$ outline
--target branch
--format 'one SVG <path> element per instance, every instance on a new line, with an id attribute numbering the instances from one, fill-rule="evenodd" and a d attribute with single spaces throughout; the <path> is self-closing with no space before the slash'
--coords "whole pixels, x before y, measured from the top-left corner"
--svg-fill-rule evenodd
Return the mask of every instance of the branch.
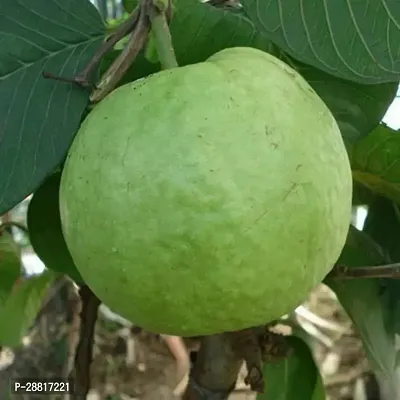
<path id="1" fill-rule="evenodd" d="M 290 350 L 283 336 L 270 332 L 267 326 L 260 326 L 243 330 L 204 337 L 194 366 L 191 372 L 188 386 L 182 400 L 226 400 L 235 388 L 238 374 L 244 360 L 248 373 L 244 383 L 250 385 L 251 389 L 260 393 L 264 392 L 263 362 L 276 362 L 290 355 Z"/>
<path id="2" fill-rule="evenodd" d="M 182 400 L 226 400 L 235 387 L 238 374 L 242 364 L 242 358 L 236 353 L 232 342 L 227 334 L 217 334 L 219 335 L 206 336 L 202 338 L 200 347 L 195 364 L 190 373 L 189 382 L 185 393 Z"/>
<path id="3" fill-rule="evenodd" d="M 134 29 L 125 48 L 114 61 L 102 77 L 100 81 L 96 86 L 96 90 L 91 95 L 90 100 L 95 103 L 100 101 L 115 88 L 118 83 L 122 78 L 147 42 L 150 30 L 150 24 L 147 15 L 148 2 L 151 0 L 143 0 L 138 9 L 136 17 Z"/>
<path id="4" fill-rule="evenodd" d="M 383 278 L 400 279 L 400 263 L 396 263 L 392 264 L 389 264 L 378 266 L 349 267 L 344 265 L 336 265 L 326 278 L 339 279 L 357 279 Z"/>
<path id="5" fill-rule="evenodd" d="M 84 70 L 74 77 L 66 77 L 58 76 L 46 71 L 43 72 L 43 78 L 51 79 L 63 82 L 76 84 L 82 88 L 86 89 L 92 87 L 92 77 L 97 68 L 98 68 L 103 57 L 112 50 L 117 43 L 131 32 L 134 31 L 138 23 L 141 7 L 137 7 L 123 23 L 111 34 L 106 39 L 96 52 Z"/>
<path id="6" fill-rule="evenodd" d="M 141 0 L 140 4 L 130 15 L 127 20 L 118 27 L 106 40 L 100 47 L 84 70 L 74 77 L 64 77 L 55 75 L 47 71 L 43 71 L 43 77 L 63 82 L 76 84 L 82 88 L 87 89 L 93 86 L 91 82 L 92 76 L 98 67 L 104 55 L 105 55 L 113 49 L 116 43 L 126 36 L 131 33 L 129 40 L 126 46 L 101 78 L 90 98 L 93 103 L 99 102 L 114 89 L 132 64 L 138 54 L 145 46 L 148 40 L 151 26 L 153 30 L 155 40 L 161 63 L 164 69 L 178 66 L 172 45 L 172 41 L 168 26 L 168 22 L 171 18 L 172 9 L 169 0 L 164 5 L 163 0 Z"/>
<path id="7" fill-rule="evenodd" d="M 75 357 L 74 369 L 71 374 L 70 378 L 73 383 L 74 391 L 72 398 L 74 400 L 85 400 L 90 389 L 90 367 L 92 360 L 94 336 L 95 325 L 97 318 L 97 314 L 100 302 L 96 295 L 92 292 L 88 286 L 85 285 L 80 288 L 79 293 L 82 303 L 80 329 L 80 335 Z"/>
<path id="8" fill-rule="evenodd" d="M 14 221 L 10 221 L 6 222 L 0 223 L 0 234 L 3 229 L 6 230 L 13 227 L 20 229 L 23 233 L 29 236 L 29 232 L 27 227 L 24 225 L 18 222 Z"/>

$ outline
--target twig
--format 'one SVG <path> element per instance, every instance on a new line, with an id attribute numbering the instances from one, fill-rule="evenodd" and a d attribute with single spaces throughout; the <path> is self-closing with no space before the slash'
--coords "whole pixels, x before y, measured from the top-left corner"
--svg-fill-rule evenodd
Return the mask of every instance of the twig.
<path id="1" fill-rule="evenodd" d="M 74 369 L 70 377 L 74 388 L 73 400 L 85 400 L 90 389 L 90 366 L 92 361 L 94 334 L 95 325 L 97 318 L 97 314 L 100 302 L 96 295 L 92 292 L 88 286 L 85 285 L 80 288 L 79 293 L 82 303 L 80 329 L 80 335 L 75 357 Z"/>
<path id="2" fill-rule="evenodd" d="M 77 346 L 79 340 L 80 320 L 80 315 L 82 303 L 78 294 L 78 291 L 74 285 L 72 285 L 70 293 L 70 301 L 72 312 L 72 317 L 69 323 L 69 328 L 68 359 L 65 365 L 65 371 L 64 376 L 68 377 L 70 374 L 74 366 L 74 362 L 75 354 Z"/>
<path id="3" fill-rule="evenodd" d="M 91 80 L 92 76 L 99 65 L 104 55 L 111 51 L 117 42 L 126 36 L 131 33 L 129 40 L 123 51 L 119 55 L 101 78 L 90 98 L 93 103 L 99 102 L 114 89 L 148 41 L 150 30 L 150 24 L 153 28 L 155 41 L 161 62 L 163 68 L 171 68 L 177 66 L 168 25 L 168 22 L 171 18 L 172 9 L 169 0 L 166 6 L 163 6 L 162 0 L 154 0 L 158 2 L 153 4 L 153 0 L 141 0 L 140 4 L 130 15 L 127 20 L 118 27 L 106 40 L 100 47 L 84 70 L 74 77 L 65 77 L 59 76 L 47 71 L 43 71 L 43 77 L 47 79 L 51 79 L 67 83 L 76 84 L 85 89 L 92 87 Z"/>
<path id="4" fill-rule="evenodd" d="M 125 48 L 101 78 L 90 98 L 92 103 L 96 103 L 100 101 L 113 90 L 132 64 L 138 54 L 144 47 L 148 41 L 151 28 L 154 37 L 159 57 L 161 64 L 164 69 L 177 67 L 178 65 L 176 60 L 171 37 L 168 25 L 168 19 L 170 18 L 171 10 L 170 4 L 165 4 L 160 0 L 153 3 L 153 0 L 142 0 L 134 28 L 130 38 Z"/>
<path id="5" fill-rule="evenodd" d="M 332 271 L 328 274 L 326 278 L 339 279 L 354 279 L 361 278 L 365 279 L 370 278 L 383 278 L 400 279 L 400 262 L 391 264 L 376 266 L 350 267 L 343 265 L 336 265 Z"/>
<path id="6" fill-rule="evenodd" d="M 87 66 L 76 78 L 79 82 L 89 83 L 90 78 L 96 69 L 99 65 L 104 55 L 111 51 L 116 44 L 133 30 L 137 24 L 139 17 L 140 12 L 140 8 L 138 6 L 121 25 L 110 35 L 102 46 L 95 54 L 90 62 Z"/>
<path id="7" fill-rule="evenodd" d="M 0 224 L 0 235 L 2 230 L 6 230 L 13 227 L 17 228 L 24 232 L 24 234 L 28 235 L 29 237 L 29 232 L 27 227 L 24 225 L 18 222 L 14 221 L 8 221 Z"/>
<path id="8" fill-rule="evenodd" d="M 138 11 L 138 14 L 135 21 L 135 26 L 127 44 L 124 49 L 114 61 L 107 71 L 105 72 L 90 98 L 91 102 L 96 103 L 100 101 L 115 88 L 115 87 L 129 68 L 146 43 L 148 39 L 150 28 L 150 23 L 147 16 L 147 9 L 149 6 L 149 0 L 143 0 Z"/>
<path id="9" fill-rule="evenodd" d="M 66 77 L 58 76 L 47 71 L 43 71 L 43 77 L 47 79 L 51 79 L 63 82 L 76 84 L 83 88 L 88 88 L 92 86 L 91 82 L 92 76 L 99 65 L 104 56 L 113 49 L 113 48 L 120 40 L 133 31 L 137 23 L 139 17 L 140 7 L 138 7 L 113 33 L 108 36 L 103 44 L 99 48 L 83 71 L 74 77 Z"/>
<path id="10" fill-rule="evenodd" d="M 43 78 L 71 84 L 75 84 L 84 89 L 88 88 L 89 87 L 89 83 L 85 84 L 78 81 L 76 77 L 72 77 L 74 78 L 60 76 L 47 71 L 43 71 L 42 74 Z"/>

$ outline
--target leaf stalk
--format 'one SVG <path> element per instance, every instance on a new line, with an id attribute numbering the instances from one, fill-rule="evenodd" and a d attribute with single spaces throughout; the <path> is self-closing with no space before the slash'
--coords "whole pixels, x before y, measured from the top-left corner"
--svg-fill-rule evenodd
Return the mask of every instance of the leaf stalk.
<path id="1" fill-rule="evenodd" d="M 169 1 L 167 7 L 162 1 L 154 1 L 152 5 L 149 9 L 149 16 L 151 23 L 152 31 L 161 65 L 162 69 L 178 68 L 178 63 L 176 58 L 171 35 L 168 24 L 166 11 L 171 8 L 170 1 Z"/>

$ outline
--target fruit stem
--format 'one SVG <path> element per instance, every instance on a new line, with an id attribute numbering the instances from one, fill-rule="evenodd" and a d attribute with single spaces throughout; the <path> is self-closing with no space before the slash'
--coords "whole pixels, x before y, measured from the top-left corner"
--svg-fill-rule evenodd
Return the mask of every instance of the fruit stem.
<path id="1" fill-rule="evenodd" d="M 270 327 L 275 326 L 275 321 L 268 324 L 237 331 L 201 337 L 201 345 L 194 364 L 190 373 L 190 378 L 183 400 L 227 400 L 235 388 L 238 374 L 244 361 L 248 372 L 245 381 L 254 392 L 263 393 L 265 384 L 263 373 L 263 363 L 276 361 L 288 357 L 291 351 L 283 337 L 270 331 Z"/>
<path id="2" fill-rule="evenodd" d="M 149 8 L 149 17 L 151 22 L 152 32 L 156 46 L 162 69 L 176 68 L 178 65 L 176 58 L 171 35 L 168 24 L 166 14 L 168 8 L 170 8 L 170 1 L 167 2 L 154 0 L 152 7 Z"/>
<path id="3" fill-rule="evenodd" d="M 189 383 L 183 396 L 183 400 L 227 400 L 234 389 L 241 366 L 243 362 L 241 356 L 236 353 L 233 343 L 229 336 L 225 334 L 219 334 L 217 335 L 206 336 L 201 339 L 201 346 L 196 358 L 196 361 L 190 373 Z"/>

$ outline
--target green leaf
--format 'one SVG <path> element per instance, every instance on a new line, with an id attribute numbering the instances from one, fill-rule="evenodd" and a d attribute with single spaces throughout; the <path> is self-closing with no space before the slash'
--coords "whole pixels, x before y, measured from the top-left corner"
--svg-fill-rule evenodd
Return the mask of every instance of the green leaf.
<path id="1" fill-rule="evenodd" d="M 322 71 L 299 62 L 284 54 L 265 37 L 257 31 L 251 21 L 241 13 L 218 9 L 207 4 L 203 4 L 196 0 L 175 0 L 174 5 L 174 13 L 170 28 L 176 55 L 179 65 L 186 65 L 203 61 L 216 52 L 226 47 L 243 46 L 254 47 L 274 55 L 294 67 L 306 79 L 328 106 L 338 122 L 340 128 L 348 148 L 357 140 L 368 134 L 379 124 L 396 94 L 397 84 L 365 85 L 343 80 L 330 75 Z M 159 65 L 148 62 L 141 54 L 121 83 L 126 83 L 153 73 L 160 69 Z M 119 53 L 118 51 L 109 55 L 104 67 L 108 66 Z"/>
<path id="2" fill-rule="evenodd" d="M 14 285 L 21 274 L 21 266 L 20 251 L 11 234 L 10 234 L 5 231 L 0 231 L 0 307 L 4 304 L 7 298 L 10 294 Z"/>
<path id="3" fill-rule="evenodd" d="M 295 58 L 335 76 L 361 83 L 378 83 L 400 81 L 400 54 L 399 50 L 400 36 L 400 2 L 392 1 L 372 0 L 368 1 L 350 0 L 323 1 L 273 0 L 266 1 L 258 0 L 242 0 L 245 11 L 259 30 L 280 47 Z"/>
<path id="4" fill-rule="evenodd" d="M 290 64 L 306 79 L 317 93 L 324 101 L 335 117 L 337 121 L 348 149 L 355 143 L 367 135 L 379 125 L 396 95 L 398 87 L 398 83 L 390 83 L 375 85 L 365 85 L 341 79 L 333 76 L 313 67 L 294 61 L 292 58 Z"/>
<path id="5" fill-rule="evenodd" d="M 316 386 L 314 390 L 313 395 L 311 400 L 325 400 L 326 398 L 325 391 L 325 387 L 322 379 L 320 375 L 319 376 L 316 385 Z"/>
<path id="6" fill-rule="evenodd" d="M 115 29 L 129 17 L 129 14 L 125 13 L 117 18 L 109 19 L 107 21 L 107 29 L 108 33 L 115 31 Z M 124 39 L 128 40 L 129 37 L 125 37 Z"/>
<path id="7" fill-rule="evenodd" d="M 359 183 L 353 179 L 353 200 L 352 202 L 354 206 L 367 205 L 371 203 L 377 195 L 375 193 L 365 186 Z"/>
<path id="8" fill-rule="evenodd" d="M 386 381 L 391 391 L 393 400 L 400 392 L 400 387 L 396 371 L 396 351 L 395 336 L 392 331 L 387 329 L 386 323 L 389 313 L 386 307 L 387 302 L 379 279 L 333 279 L 329 277 L 324 281 L 336 294 L 341 304 L 354 323 L 361 336 L 366 353 L 378 378 Z M 338 262 L 349 267 L 370 266 L 384 264 L 388 261 L 385 252 L 367 234 L 351 226 L 349 232 L 347 241 Z"/>
<path id="9" fill-rule="evenodd" d="M 268 40 L 257 32 L 252 22 L 241 13 L 214 7 L 206 3 L 203 3 L 198 0 L 175 0 L 173 3 L 173 17 L 170 25 L 170 29 L 176 56 L 179 65 L 184 65 L 191 64 L 203 61 L 215 53 L 225 48 L 237 46 L 244 46 L 255 47 L 268 52 L 278 54 L 279 50 Z M 138 5 L 138 0 L 123 0 L 125 10 L 130 12 Z M 144 71 L 144 75 L 149 74 Z"/>
<path id="10" fill-rule="evenodd" d="M 288 56 L 275 46 L 263 35 L 257 31 L 251 21 L 242 14 L 215 8 L 207 4 L 203 4 L 196 0 L 178 0 L 174 3 L 176 8 L 170 28 L 177 59 L 180 66 L 203 61 L 216 52 L 226 47 L 239 46 L 254 47 L 274 55 L 290 65 L 304 77 L 328 106 L 338 122 L 340 128 L 345 141 L 348 146 L 369 133 L 379 124 L 396 95 L 398 84 L 394 83 L 375 85 L 365 85 L 337 78 L 321 70 L 299 62 Z"/>
<path id="11" fill-rule="evenodd" d="M 309 347 L 300 337 L 292 336 L 287 338 L 288 343 L 293 350 L 289 357 L 278 362 L 270 363 L 265 363 L 263 370 L 266 382 L 266 387 L 265 392 L 257 395 L 257 400 L 296 400 L 301 399 L 324 400 L 325 398 L 323 387 L 320 375 Z"/>
<path id="12" fill-rule="evenodd" d="M 45 180 L 45 181 L 34 194 L 29 204 L 27 215 L 27 223 L 29 231 L 31 245 L 38 256 L 43 262 L 48 269 L 68 275 L 72 279 L 79 285 L 83 284 L 83 280 L 76 266 L 68 249 L 63 235 L 59 207 L 59 190 L 61 178 L 61 172 L 57 172 Z"/>
<path id="13" fill-rule="evenodd" d="M 58 276 L 51 271 L 47 271 L 38 276 L 29 277 L 16 287 L 8 298 L 5 304 L 0 307 L 0 346 L 15 347 L 20 345 L 22 339 L 34 321 L 41 307 L 43 299 L 48 289 Z"/>
<path id="14" fill-rule="evenodd" d="M 383 195 L 400 203 L 400 132 L 395 131 L 384 124 L 381 124 L 372 132 L 354 146 L 352 150 L 351 157 L 353 176 L 355 180 L 375 192 Z"/>
<path id="15" fill-rule="evenodd" d="M 400 232 L 399 211 L 397 205 L 391 201 L 383 197 L 377 197 L 369 207 L 367 217 L 364 224 L 364 231 L 382 247 L 388 256 L 388 261 L 394 263 L 400 262 Z M 382 290 L 384 291 L 386 300 L 385 307 L 388 315 L 386 325 L 387 329 L 395 333 L 400 334 L 400 281 L 395 279 L 381 279 Z"/>
<path id="16" fill-rule="evenodd" d="M 134 10 L 138 3 L 138 0 L 122 0 L 122 4 L 124 9 L 127 13 L 131 13 Z"/>
<path id="17" fill-rule="evenodd" d="M 218 51 L 228 47 L 246 46 L 250 47 L 254 47 L 276 55 L 280 53 L 278 49 L 268 40 L 257 32 L 252 22 L 243 15 L 239 13 L 216 8 L 207 4 L 202 3 L 197 0 L 177 0 L 174 4 L 174 16 L 171 23 L 170 28 L 177 60 L 180 65 L 184 65 L 191 64 L 203 61 Z"/>
<path id="18" fill-rule="evenodd" d="M 79 126 L 82 114 L 87 104 L 89 93 L 71 84 L 58 82 L 41 76 L 43 72 L 69 77 L 73 77 L 85 67 L 103 40 L 105 27 L 99 14 L 93 5 L 87 0 L 2 0 L 0 4 L 0 85 L 1 100 L 0 105 L 0 215 L 10 209 L 38 187 L 43 180 L 63 159 Z"/>
<path id="19" fill-rule="evenodd" d="M 388 256 L 379 244 L 374 241 L 367 233 L 359 230 L 352 225 L 350 225 L 346 243 L 337 263 L 351 267 L 368 266 L 380 265 L 389 261 Z"/>
<path id="20" fill-rule="evenodd" d="M 389 262 L 400 262 L 400 249 L 399 245 L 400 241 L 400 228 L 399 217 L 396 204 L 392 201 L 382 196 L 376 196 L 373 202 L 369 205 L 367 217 L 364 223 L 363 231 L 384 249 L 387 255 Z"/>

